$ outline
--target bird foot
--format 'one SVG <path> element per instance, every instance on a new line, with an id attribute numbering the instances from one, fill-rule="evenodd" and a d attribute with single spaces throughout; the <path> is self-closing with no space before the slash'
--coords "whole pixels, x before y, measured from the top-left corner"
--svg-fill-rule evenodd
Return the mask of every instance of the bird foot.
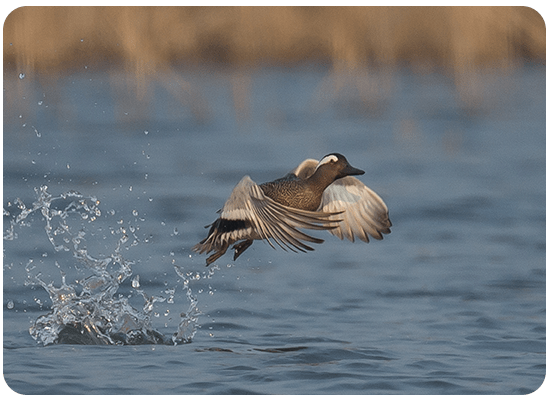
<path id="1" fill-rule="evenodd" d="M 236 244 L 232 247 L 235 251 L 234 256 L 234 261 L 249 247 L 252 245 L 253 241 L 254 240 L 248 239 Z"/>

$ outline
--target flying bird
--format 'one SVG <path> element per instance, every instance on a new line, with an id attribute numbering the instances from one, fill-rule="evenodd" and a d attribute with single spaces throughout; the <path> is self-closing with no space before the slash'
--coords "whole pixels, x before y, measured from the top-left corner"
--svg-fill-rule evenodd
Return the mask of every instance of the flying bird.
<path id="1" fill-rule="evenodd" d="M 201 254 L 215 252 L 206 259 L 207 266 L 225 254 L 229 246 L 233 244 L 235 261 L 256 240 L 265 240 L 275 249 L 274 243 L 286 250 L 305 252 L 315 250 L 303 242 L 320 243 L 325 241 L 309 235 L 298 229 L 326 230 L 341 239 L 346 238 L 354 243 L 355 237 L 369 243 L 369 235 L 375 239 L 382 240 L 384 234 L 389 234 L 392 226 L 385 203 L 376 193 L 352 175 L 363 175 L 364 171 L 351 166 L 343 155 L 336 153 L 326 155 L 320 160 L 306 159 L 295 169 L 282 178 L 257 185 L 249 176 L 245 176 L 236 186 L 222 208 L 218 212 L 219 218 L 205 228 L 210 227 L 207 237 L 194 246 L 193 250 Z"/>

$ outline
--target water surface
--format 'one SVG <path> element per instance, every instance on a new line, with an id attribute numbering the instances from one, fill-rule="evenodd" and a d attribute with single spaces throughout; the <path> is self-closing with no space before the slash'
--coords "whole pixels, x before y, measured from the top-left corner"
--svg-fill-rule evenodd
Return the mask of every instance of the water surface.
<path id="1" fill-rule="evenodd" d="M 29 107 L 23 114 L 15 108 L 4 113 L 4 144 L 4 246 L 4 378 L 11 389 L 26 394 L 522 394 L 536 390 L 545 378 L 545 70 L 529 67 L 507 77 L 489 75 L 484 101 L 473 110 L 460 102 L 449 79 L 439 75 L 418 76 L 402 71 L 394 76 L 391 88 L 369 103 L 352 88 L 327 96 L 327 70 L 306 67 L 295 69 L 265 69 L 246 77 L 249 98 L 237 101 L 233 90 L 243 75 L 220 71 L 186 72 L 183 77 L 201 90 L 200 118 L 160 89 L 151 94 L 148 119 L 140 117 L 132 102 L 113 97 L 112 78 L 101 72 L 79 72 L 46 88 L 28 76 L 9 87 L 26 84 Z M 382 241 L 348 243 L 321 231 L 324 243 L 308 254 L 287 253 L 257 242 L 235 262 L 226 254 L 211 271 L 204 267 L 205 257 L 190 253 L 237 182 L 247 174 L 258 183 L 281 177 L 306 158 L 320 158 L 331 151 L 344 154 L 351 164 L 367 172 L 360 178 L 388 203 L 393 231 Z M 63 280 L 79 294 L 91 270 L 75 257 L 73 239 L 83 231 L 80 247 L 97 260 L 120 254 L 131 269 L 108 301 L 123 301 L 156 331 L 171 339 L 194 299 L 199 314 L 189 343 L 115 346 L 62 344 L 47 345 L 31 336 L 28 329 L 52 309 L 51 299 L 38 280 L 59 289 Z M 45 217 L 39 209 L 9 229 L 24 206 L 30 209 L 42 186 L 54 197 L 74 191 L 97 202 L 100 214 L 94 219 L 75 212 L 65 216 L 69 229 L 50 243 Z M 68 251 L 54 249 L 66 235 Z"/>

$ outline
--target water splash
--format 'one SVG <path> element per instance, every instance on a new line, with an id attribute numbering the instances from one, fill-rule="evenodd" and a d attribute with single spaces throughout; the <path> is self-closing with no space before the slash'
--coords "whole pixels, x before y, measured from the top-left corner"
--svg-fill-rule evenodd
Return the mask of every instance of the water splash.
<path id="1" fill-rule="evenodd" d="M 47 293 L 52 303 L 51 311 L 32 322 L 29 332 L 33 338 L 44 345 L 59 343 L 86 344 L 177 344 L 191 342 L 197 330 L 199 311 L 196 298 L 189 287 L 189 281 L 200 278 L 200 274 L 185 272 L 183 268 L 175 267 L 177 275 L 183 280 L 183 289 L 189 304 L 187 311 L 182 313 L 177 332 L 167 337 L 153 328 L 152 317 L 155 313 L 155 304 L 168 302 L 165 296 L 149 296 L 141 285 L 139 275 L 133 276 L 131 283 L 132 289 L 143 297 L 144 305 L 140 311 L 129 303 L 129 297 L 118 293 L 120 285 L 133 275 L 132 268 L 133 262 L 122 255 L 123 249 L 140 244 L 134 227 L 125 228 L 119 220 L 119 227 L 111 233 L 118 235 L 115 249 L 107 256 L 100 257 L 90 254 L 85 244 L 87 234 L 93 234 L 93 227 L 89 224 L 98 220 L 102 215 L 97 198 L 70 191 L 57 196 L 51 196 L 46 185 L 35 190 L 37 199 L 29 208 L 19 198 L 8 204 L 17 211 L 4 210 L 4 217 L 11 217 L 9 227 L 4 233 L 4 240 L 16 240 L 18 236 L 15 227 L 31 226 L 30 215 L 41 214 L 44 218 L 46 235 L 55 252 L 72 254 L 72 260 L 76 260 L 80 277 L 68 284 L 64 268 L 57 260 L 53 261 L 61 276 L 61 285 L 57 286 L 52 282 L 45 282 L 33 259 L 29 260 L 25 268 L 27 274 L 26 285 L 42 287 Z M 166 289 L 169 304 L 173 304 L 176 288 Z M 189 279 L 190 275 L 199 277 Z M 105 215 L 113 216 L 112 212 Z M 88 223 L 82 227 L 82 222 Z"/>
<path id="2" fill-rule="evenodd" d="M 189 285 L 190 280 L 187 276 L 191 275 L 196 276 L 196 273 L 185 272 L 181 267 L 174 265 L 175 272 L 183 281 L 183 286 L 186 293 L 187 300 L 190 302 L 187 312 L 180 314 L 181 320 L 179 324 L 177 333 L 173 335 L 172 340 L 175 343 L 185 342 L 189 341 L 189 338 L 193 338 L 196 332 L 198 324 L 198 318 L 201 313 L 197 306 L 197 298 L 193 295 Z"/>

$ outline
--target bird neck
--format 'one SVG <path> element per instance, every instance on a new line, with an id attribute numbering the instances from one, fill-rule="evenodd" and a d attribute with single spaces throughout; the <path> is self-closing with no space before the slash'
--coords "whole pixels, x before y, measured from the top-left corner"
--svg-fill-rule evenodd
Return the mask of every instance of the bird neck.
<path id="1" fill-rule="evenodd" d="M 308 185 L 310 185 L 314 187 L 322 189 L 321 192 L 325 190 L 334 180 L 334 176 L 324 173 L 318 169 L 315 173 L 308 178 L 306 180 Z"/>

